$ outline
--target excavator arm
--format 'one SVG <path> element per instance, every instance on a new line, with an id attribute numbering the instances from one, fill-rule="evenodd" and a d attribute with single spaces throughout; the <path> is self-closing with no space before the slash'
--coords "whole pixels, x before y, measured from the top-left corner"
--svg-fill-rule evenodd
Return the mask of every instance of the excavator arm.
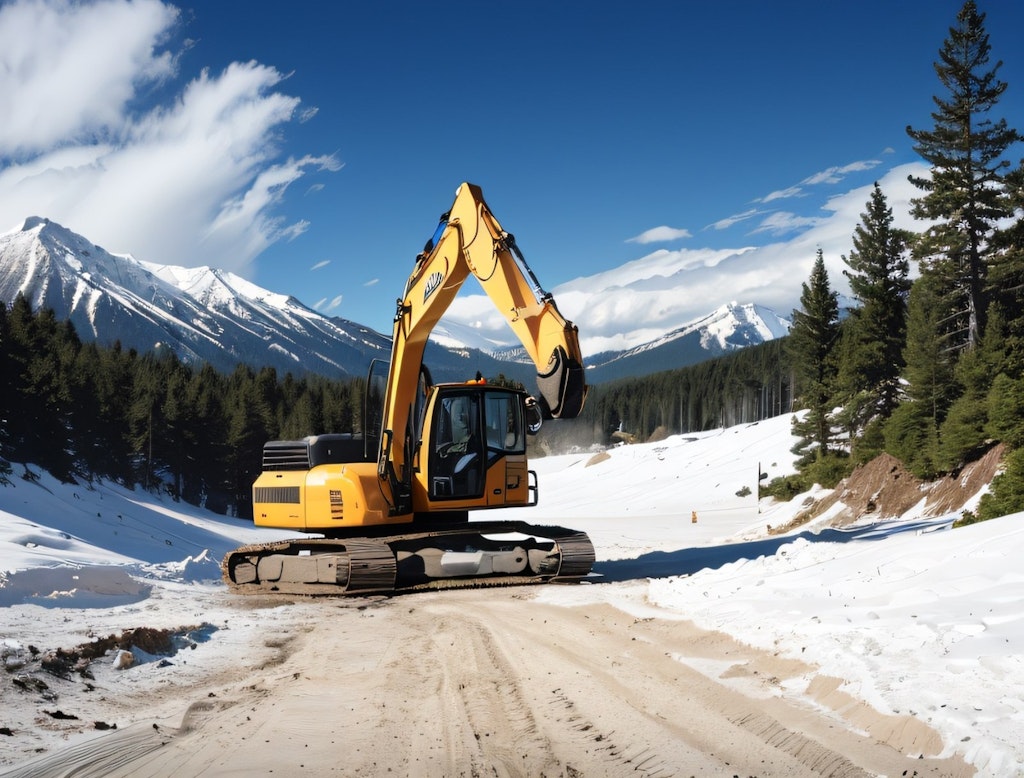
<path id="1" fill-rule="evenodd" d="M 452 208 L 443 215 L 433 238 L 419 255 L 395 314 L 391 364 L 385 396 L 378 470 L 380 477 L 391 482 L 395 508 L 402 511 L 404 484 L 408 484 L 415 433 L 412 427 L 414 408 L 409 399 L 416 396 L 425 347 L 430 334 L 471 274 L 506 319 L 536 366 L 540 409 L 547 418 L 575 418 L 583 407 L 587 389 L 576 327 L 559 313 L 551 294 L 544 292 L 516 245 L 513 236 L 503 229 L 486 204 L 479 187 L 465 182 L 459 186 Z"/>
<path id="2" fill-rule="evenodd" d="M 456 295 L 469 274 L 474 275 L 487 295 L 505 317 L 537 368 L 541 406 L 547 417 L 574 418 L 581 410 L 585 399 L 586 387 L 576 327 L 562 317 L 551 295 L 543 290 L 515 243 L 514 237 L 503 229 L 488 207 L 479 187 L 464 182 L 459 188 L 452 209 L 443 215 L 435 236 L 417 259 L 395 317 L 393 364 L 396 372 L 417 371 L 427 338 Z"/>

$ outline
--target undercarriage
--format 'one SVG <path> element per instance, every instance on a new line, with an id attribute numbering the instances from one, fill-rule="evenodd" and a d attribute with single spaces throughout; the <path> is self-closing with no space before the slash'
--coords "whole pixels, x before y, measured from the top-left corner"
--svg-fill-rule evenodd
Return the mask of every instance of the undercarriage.
<path id="1" fill-rule="evenodd" d="M 461 523 L 401 534 L 347 538 L 300 538 L 240 547 L 227 554 L 222 563 L 223 578 L 233 592 L 245 594 L 360 595 L 470 586 L 509 585 L 578 581 L 589 575 L 596 555 L 587 534 L 560 527 L 543 527 L 515 521 Z"/>

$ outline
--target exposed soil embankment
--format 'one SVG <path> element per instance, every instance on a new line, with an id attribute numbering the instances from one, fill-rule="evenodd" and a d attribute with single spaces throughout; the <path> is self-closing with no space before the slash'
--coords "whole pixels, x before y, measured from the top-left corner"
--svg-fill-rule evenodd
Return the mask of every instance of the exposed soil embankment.
<path id="1" fill-rule="evenodd" d="M 935 517 L 961 510 L 989 484 L 997 471 L 1005 451 L 1005 446 L 999 443 L 978 460 L 968 464 L 957 472 L 934 481 L 924 481 L 911 474 L 899 460 L 887 454 L 883 454 L 857 469 L 828 495 L 814 502 L 788 526 L 777 531 L 785 531 L 824 514 L 841 504 L 830 523 L 834 526 L 843 526 L 868 517 L 884 519 L 905 515 L 917 506 L 917 513 L 922 517 Z"/>

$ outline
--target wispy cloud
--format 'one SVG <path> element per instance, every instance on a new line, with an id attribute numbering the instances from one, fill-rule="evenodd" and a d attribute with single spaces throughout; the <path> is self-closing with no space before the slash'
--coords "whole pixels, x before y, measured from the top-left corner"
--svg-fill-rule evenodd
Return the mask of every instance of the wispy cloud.
<path id="1" fill-rule="evenodd" d="M 343 295 L 339 295 L 331 299 L 324 297 L 317 301 L 312 307 L 315 310 L 321 313 L 327 313 L 336 310 L 340 307 L 343 300 Z"/>
<path id="2" fill-rule="evenodd" d="M 775 191 L 754 200 L 754 202 L 765 204 L 777 200 L 808 196 L 807 188 L 824 184 L 834 185 L 842 182 L 849 174 L 870 170 L 882 163 L 880 160 L 862 160 L 842 166 L 834 166 L 813 174 L 802 180 L 799 184 Z"/>
<path id="3" fill-rule="evenodd" d="M 689 230 L 681 228 L 674 228 L 662 225 L 658 227 L 647 230 L 639 235 L 626 240 L 627 243 L 649 244 L 659 242 L 668 242 L 693 237 Z"/>
<path id="4" fill-rule="evenodd" d="M 239 272 L 272 243 L 296 238 L 309 228 L 309 221 L 281 216 L 282 196 L 293 183 L 312 173 L 337 171 L 342 165 L 333 154 L 280 158 L 280 135 L 289 123 L 314 117 L 315 109 L 300 109 L 300 99 L 279 91 L 284 75 L 257 62 L 233 63 L 217 74 L 206 70 L 176 90 L 177 54 L 166 47 L 178 21 L 178 10 L 157 0 L 106 0 L 82 4 L 51 0 L 21 0 L 0 6 L 0 166 L 0 225 L 6 228 L 31 215 L 48 216 L 114 252 L 128 252 L 152 262 L 206 264 Z M 167 103 L 139 108 L 143 95 L 156 94 L 155 84 L 170 85 Z"/>
<path id="5" fill-rule="evenodd" d="M 848 164 L 844 166 L 832 167 L 817 173 L 805 179 L 801 183 L 806 185 L 833 184 L 839 183 L 845 179 L 850 173 L 868 171 L 881 164 L 881 160 L 864 160 Z"/>
<path id="6" fill-rule="evenodd" d="M 754 202 L 767 203 L 781 199 L 787 199 L 804 196 L 805 192 L 801 186 L 793 186 L 785 189 L 775 191 L 755 200 Z"/>
<path id="7" fill-rule="evenodd" d="M 802 216 L 788 212 L 778 211 L 769 215 L 753 230 L 751 234 L 766 233 L 775 236 L 779 236 L 819 225 L 826 220 L 822 217 L 814 217 Z"/>
<path id="8" fill-rule="evenodd" d="M 365 287 L 370 287 L 375 285 L 379 283 L 380 278 L 374 278 L 362 284 Z"/>
<path id="9" fill-rule="evenodd" d="M 323 260 L 314 264 L 310 269 L 312 271 L 318 270 L 330 264 L 331 260 Z"/>
<path id="10" fill-rule="evenodd" d="M 708 228 L 718 230 L 725 230 L 737 224 L 750 219 L 762 213 L 760 209 L 751 209 L 744 212 L 730 216 L 712 223 Z"/>

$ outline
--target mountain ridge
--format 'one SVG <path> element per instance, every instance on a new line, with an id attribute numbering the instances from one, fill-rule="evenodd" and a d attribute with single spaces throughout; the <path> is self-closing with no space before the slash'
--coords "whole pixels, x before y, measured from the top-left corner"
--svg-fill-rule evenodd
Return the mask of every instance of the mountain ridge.
<path id="1" fill-rule="evenodd" d="M 361 377 L 372 360 L 390 358 L 390 337 L 345 318 L 324 316 L 290 295 L 269 291 L 231 272 L 215 268 L 162 265 L 110 252 L 45 217 L 31 216 L 19 228 L 0 235 L 0 299 L 10 305 L 19 293 L 25 294 L 34 309 L 51 308 L 59 320 L 70 320 L 82 338 L 144 352 L 169 346 L 185 363 L 207 362 L 227 373 L 244 363 L 255 369 L 268 365 L 283 373 L 316 373 L 332 377 Z M 633 349 L 585 356 L 589 383 L 679 367 L 786 334 L 789 322 L 763 306 L 730 302 L 701 318 Z M 487 375 L 503 374 L 532 388 L 535 370 L 522 347 L 504 344 L 479 335 L 468 325 L 442 320 L 431 337 L 426 357 L 436 380 L 463 380 L 479 371 Z"/>

